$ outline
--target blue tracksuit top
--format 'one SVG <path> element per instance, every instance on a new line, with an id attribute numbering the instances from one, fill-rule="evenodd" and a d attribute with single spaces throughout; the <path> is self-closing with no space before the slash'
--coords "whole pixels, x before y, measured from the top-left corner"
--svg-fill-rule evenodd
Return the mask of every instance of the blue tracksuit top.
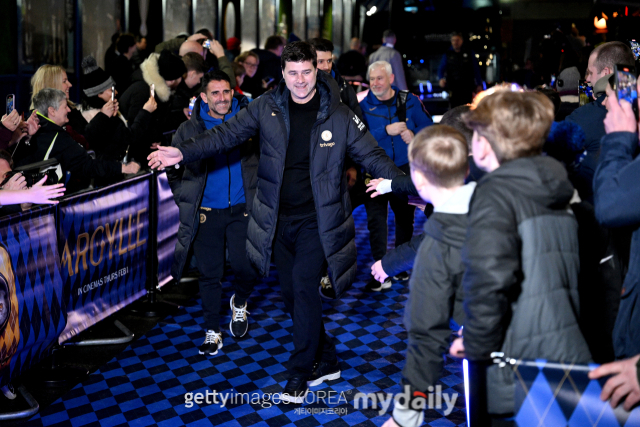
<path id="1" fill-rule="evenodd" d="M 397 94 L 399 90 L 396 86 L 391 86 L 395 92 L 393 99 L 392 105 L 387 105 L 382 101 L 378 100 L 370 89 L 368 95 L 359 103 L 363 113 L 363 119 L 370 132 L 377 141 L 379 146 L 384 149 L 387 154 L 394 162 L 398 166 L 402 166 L 408 163 L 408 144 L 403 141 L 400 135 L 392 136 L 388 135 L 386 131 L 386 125 L 398 122 L 396 102 Z M 406 105 L 406 122 L 407 128 L 416 134 L 425 127 L 434 124 L 429 115 L 425 112 L 420 101 L 415 95 L 409 94 Z"/>
<path id="2" fill-rule="evenodd" d="M 245 203 L 245 196 L 244 192 L 241 168 L 241 157 L 240 149 L 236 148 L 228 152 L 215 155 L 208 164 L 209 168 L 202 201 L 200 206 L 215 209 L 224 209 L 238 204 Z M 209 115 L 209 107 L 207 103 L 201 102 L 200 112 L 200 116 L 203 120 L 207 129 L 210 129 L 221 124 L 235 115 L 240 110 L 237 98 L 232 98 L 232 107 L 230 112 L 226 115 L 223 120 L 214 118 Z"/>

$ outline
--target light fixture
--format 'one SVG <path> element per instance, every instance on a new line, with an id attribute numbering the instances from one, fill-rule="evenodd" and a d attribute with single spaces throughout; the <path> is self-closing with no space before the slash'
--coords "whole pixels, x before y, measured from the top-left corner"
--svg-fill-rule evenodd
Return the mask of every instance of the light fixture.
<path id="1" fill-rule="evenodd" d="M 366 12 L 367 17 L 368 16 L 372 16 L 377 10 L 377 7 L 376 6 L 372 6 L 370 10 Z"/>

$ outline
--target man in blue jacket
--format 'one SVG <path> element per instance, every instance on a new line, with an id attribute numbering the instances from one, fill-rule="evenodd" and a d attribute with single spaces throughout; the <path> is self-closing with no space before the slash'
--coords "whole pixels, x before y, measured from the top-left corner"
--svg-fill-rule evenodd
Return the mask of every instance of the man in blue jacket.
<path id="1" fill-rule="evenodd" d="M 613 333 L 613 341 L 616 358 L 621 360 L 603 365 L 590 373 L 590 378 L 597 378 L 608 375 L 613 375 L 605 384 L 600 397 L 604 400 L 610 399 L 610 404 L 614 408 L 624 401 L 624 409 L 628 411 L 640 401 L 640 306 L 638 302 L 640 291 L 640 215 L 640 185 L 640 158 L 636 155 L 638 147 L 638 126 L 631 104 L 623 100 L 619 103 L 614 92 L 608 89 L 606 102 L 608 112 L 604 121 L 605 135 L 602 139 L 599 163 L 595 173 L 593 185 L 596 216 L 599 222 L 608 227 L 633 227 L 633 231 L 629 259 L 629 269 L 623 283 L 620 305 Z"/>
<path id="2" fill-rule="evenodd" d="M 380 146 L 402 171 L 409 175 L 408 145 L 416 133 L 433 123 L 417 97 L 392 85 L 395 79 L 390 64 L 383 60 L 370 64 L 368 71 L 370 90 L 367 96 L 360 102 L 364 121 Z M 365 202 L 373 261 L 381 260 L 386 253 L 387 243 L 387 205 L 390 204 L 395 216 L 396 230 L 395 247 L 407 242 L 412 238 L 415 207 L 408 204 L 407 200 L 391 194 L 374 198 L 366 197 Z M 372 277 L 367 286 L 367 290 L 380 291 L 391 286 L 390 278 L 380 283 Z M 400 280 L 407 280 L 409 276 L 405 273 L 395 277 Z"/>
<path id="3" fill-rule="evenodd" d="M 356 279 L 356 257 L 355 230 L 344 171 L 346 154 L 376 176 L 391 178 L 403 174 L 377 144 L 360 119 L 340 101 L 340 93 L 336 81 L 318 70 L 315 48 L 306 42 L 293 42 L 286 46 L 281 57 L 283 79 L 275 89 L 259 97 L 228 121 L 207 131 L 176 147 L 162 147 L 148 157 L 151 168 L 164 168 L 211 157 L 238 146 L 258 132 L 260 136 L 260 158 L 257 173 L 258 183 L 249 219 L 246 250 L 250 259 L 263 275 L 269 274 L 272 255 L 278 271 L 284 303 L 293 320 L 293 350 L 287 364 L 289 378 L 281 396 L 282 401 L 302 403 L 310 386 L 340 378 L 340 367 L 332 340 L 326 335 L 322 317 L 322 304 L 317 288 L 327 264 L 338 298 Z"/>
<path id="4" fill-rule="evenodd" d="M 222 288 L 221 281 L 224 273 L 225 257 L 225 241 L 229 251 L 229 261 L 235 277 L 233 285 L 235 293 L 231 299 L 232 318 L 229 325 L 231 334 L 236 337 L 243 337 L 248 329 L 247 300 L 255 285 L 257 276 L 246 255 L 245 244 L 252 196 L 255 192 L 255 172 L 257 168 L 257 157 L 251 148 L 252 140 L 242 146 L 217 155 L 207 160 L 198 160 L 187 164 L 184 169 L 168 171 L 169 181 L 180 211 L 180 224 L 172 274 L 178 281 L 188 257 L 189 250 L 192 246 L 200 274 L 199 283 L 204 318 L 205 340 L 199 348 L 199 354 L 215 355 L 223 344 L 220 323 L 220 312 Z M 229 77 L 221 71 L 215 71 L 204 75 L 200 97 L 196 102 L 190 120 L 180 125 L 172 142 L 173 146 L 179 147 L 190 138 L 222 124 L 238 113 L 240 109 L 248 104 L 246 97 L 234 98 Z"/>

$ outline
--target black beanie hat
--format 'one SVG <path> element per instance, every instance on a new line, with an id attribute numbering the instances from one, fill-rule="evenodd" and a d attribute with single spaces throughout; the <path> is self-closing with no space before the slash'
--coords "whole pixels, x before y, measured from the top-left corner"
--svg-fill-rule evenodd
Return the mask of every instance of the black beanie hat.
<path id="1" fill-rule="evenodd" d="M 184 63 L 181 58 L 176 55 L 165 49 L 161 53 L 158 62 L 159 74 L 167 81 L 171 81 L 183 76 L 187 71 L 186 67 Z"/>
<path id="2" fill-rule="evenodd" d="M 95 96 L 115 85 L 115 83 L 111 76 L 98 66 L 96 60 L 93 56 L 88 56 L 83 59 L 81 66 L 83 70 L 83 91 L 87 97 L 91 97 Z"/>

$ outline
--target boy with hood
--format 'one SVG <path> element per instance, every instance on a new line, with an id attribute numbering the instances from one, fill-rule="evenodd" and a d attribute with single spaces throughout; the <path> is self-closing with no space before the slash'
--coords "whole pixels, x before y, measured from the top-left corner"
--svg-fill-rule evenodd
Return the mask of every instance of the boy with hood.
<path id="1" fill-rule="evenodd" d="M 434 206 L 434 211 L 425 225 L 424 238 L 420 244 L 409 284 L 410 288 L 409 300 L 405 310 L 404 320 L 409 336 L 406 365 L 403 370 L 402 384 L 412 398 L 404 402 L 396 402 L 392 417 L 385 426 L 417 427 L 422 424 L 424 413 L 418 399 L 423 399 L 429 388 L 435 386 L 442 373 L 443 363 L 442 354 L 448 349 L 448 338 L 451 334 L 450 319 L 459 324 L 463 324 L 462 297 L 462 279 L 464 269 L 460 254 L 466 234 L 468 205 L 476 185 L 475 181 L 465 185 L 465 178 L 468 172 L 468 145 L 464 136 L 452 127 L 443 125 L 426 128 L 418 133 L 409 146 L 409 156 L 412 180 L 421 198 Z"/>
<path id="2" fill-rule="evenodd" d="M 481 375 L 486 371 L 487 401 L 481 401 L 480 392 L 470 391 L 476 397 L 471 408 L 472 420 L 486 411 L 495 416 L 504 417 L 514 412 L 513 370 L 491 364 L 493 352 L 501 352 L 508 357 L 518 359 L 544 359 L 556 362 L 585 364 L 591 362 L 591 355 L 578 323 L 579 313 L 578 279 L 579 267 L 578 225 L 568 206 L 574 192 L 564 167 L 552 157 L 540 155 L 554 117 L 553 104 L 541 93 L 501 91 L 485 97 L 465 118 L 466 125 L 473 130 L 472 150 L 475 163 L 488 173 L 478 184 L 469 208 L 468 229 L 462 254 L 465 270 L 463 281 L 465 321 L 464 326 L 464 345 L 471 373 Z M 474 377 L 472 384 L 481 385 Z"/>
<path id="3" fill-rule="evenodd" d="M 235 278 L 233 285 L 235 293 L 231 299 L 232 318 L 228 328 L 234 337 L 243 337 L 248 329 L 247 300 L 256 283 L 257 275 L 246 256 L 245 245 L 247 229 L 256 181 L 257 159 L 250 140 L 243 145 L 205 160 L 197 160 L 186 164 L 185 168 L 168 170 L 169 183 L 180 211 L 180 223 L 172 274 L 179 281 L 190 250 L 192 246 L 200 275 L 199 283 L 204 317 L 205 340 L 199 348 L 199 354 L 215 355 L 223 345 L 220 323 L 220 310 L 222 290 L 221 281 L 224 273 L 225 257 L 225 241 L 229 251 L 229 259 Z M 247 97 L 235 98 L 228 75 L 219 70 L 204 75 L 200 97 L 196 100 L 190 120 L 180 125 L 172 142 L 173 147 L 179 147 L 191 138 L 226 122 L 248 104 Z"/>

